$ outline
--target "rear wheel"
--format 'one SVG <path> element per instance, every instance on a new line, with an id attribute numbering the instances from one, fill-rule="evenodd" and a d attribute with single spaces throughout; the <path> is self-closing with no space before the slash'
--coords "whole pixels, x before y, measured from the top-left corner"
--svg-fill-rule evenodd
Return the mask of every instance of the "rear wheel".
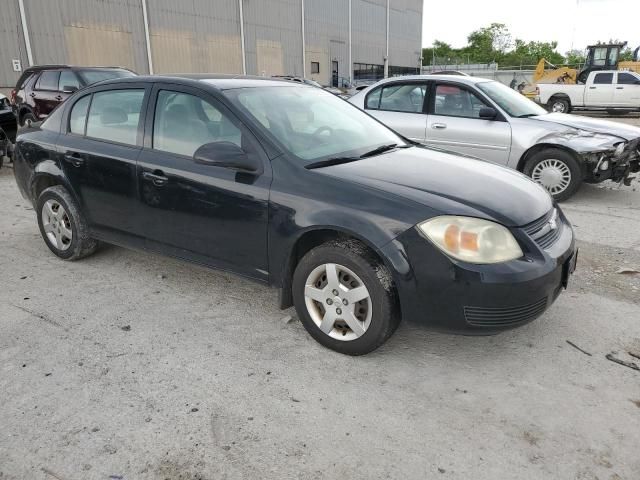
<path id="1" fill-rule="evenodd" d="M 298 264 L 294 273 L 292 288 L 295 308 L 305 328 L 316 341 L 333 350 L 347 355 L 361 355 L 373 351 L 385 342 L 395 330 L 399 322 L 399 312 L 390 272 L 365 246 L 356 241 L 335 241 L 317 247 L 306 254 Z"/>
<path id="2" fill-rule="evenodd" d="M 23 127 L 27 126 L 28 124 L 36 122 L 36 118 L 35 117 L 31 112 L 28 112 L 21 115 L 20 120 L 20 126 Z"/>
<path id="3" fill-rule="evenodd" d="M 550 99 L 547 105 L 549 112 L 556 113 L 569 113 L 571 109 L 570 103 L 568 99 L 555 97 Z"/>
<path id="4" fill-rule="evenodd" d="M 580 166 L 574 157 L 570 153 L 560 149 L 550 148 L 536 153 L 529 158 L 526 163 L 524 169 L 524 173 L 529 176 L 536 182 L 543 186 L 557 201 L 562 201 L 568 199 L 578 190 L 582 183 L 582 174 Z"/>
<path id="5" fill-rule="evenodd" d="M 38 222 L 42 237 L 50 250 L 58 257 L 67 260 L 78 260 L 94 253 L 98 246 L 98 242 L 89 236 L 88 226 L 76 202 L 66 189 L 61 186 L 53 186 L 44 190 L 38 198 L 37 207 Z"/>

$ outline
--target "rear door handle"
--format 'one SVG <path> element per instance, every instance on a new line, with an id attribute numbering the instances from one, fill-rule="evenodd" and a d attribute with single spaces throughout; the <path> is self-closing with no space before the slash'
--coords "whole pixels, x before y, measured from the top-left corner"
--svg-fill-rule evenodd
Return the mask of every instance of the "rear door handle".
<path id="1" fill-rule="evenodd" d="M 150 181 L 157 186 L 161 186 L 165 185 L 168 181 L 168 177 L 164 176 L 164 172 L 157 170 L 153 172 L 145 171 L 142 173 L 142 177 L 146 180 Z"/>
<path id="2" fill-rule="evenodd" d="M 596 87 L 592 87 L 594 86 L 588 88 L 592 89 L 596 89 Z"/>
<path id="3" fill-rule="evenodd" d="M 68 152 L 64 154 L 64 159 L 76 167 L 80 167 L 84 165 L 85 164 L 85 160 L 81 157 L 79 153 L 75 152 Z"/>
<path id="4" fill-rule="evenodd" d="M 55 97 L 56 100 L 60 101 L 64 98 L 60 95 L 59 95 Z"/>
<path id="5" fill-rule="evenodd" d="M 35 97 L 36 95 L 36 94 L 32 92 L 32 93 L 29 94 L 30 97 Z"/>
<path id="6" fill-rule="evenodd" d="M 623 87 L 616 87 L 616 89 L 620 89 L 621 90 L 625 88 Z"/>
<path id="7" fill-rule="evenodd" d="M 433 123 L 431 126 L 432 129 L 446 129 L 447 127 L 447 125 L 443 123 Z"/>

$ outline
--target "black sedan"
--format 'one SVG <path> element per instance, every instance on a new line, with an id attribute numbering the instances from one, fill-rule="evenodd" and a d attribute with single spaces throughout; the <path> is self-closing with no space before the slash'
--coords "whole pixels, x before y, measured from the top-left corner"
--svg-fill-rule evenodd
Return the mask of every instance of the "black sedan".
<path id="1" fill-rule="evenodd" d="M 575 265 L 573 228 L 546 191 L 521 174 L 500 166 L 415 145 L 351 105 L 320 89 L 267 79 L 204 76 L 200 78 L 142 77 L 109 81 L 74 94 L 39 127 L 18 136 L 14 172 L 22 194 L 34 203 L 40 230 L 48 248 L 61 259 L 76 260 L 95 252 L 99 241 L 158 252 L 243 275 L 279 288 L 282 308 L 294 305 L 305 328 L 319 343 L 342 353 L 356 355 L 371 352 L 391 336 L 401 319 L 463 334 L 490 334 L 529 322 L 544 312 L 559 295 Z"/>

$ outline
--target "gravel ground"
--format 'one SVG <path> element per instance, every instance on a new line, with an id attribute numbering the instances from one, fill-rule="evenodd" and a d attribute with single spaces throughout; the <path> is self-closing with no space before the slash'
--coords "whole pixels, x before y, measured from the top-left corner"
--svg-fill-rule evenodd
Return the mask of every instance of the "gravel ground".
<path id="1" fill-rule="evenodd" d="M 5 213 L 0 221 L 0 480 L 161 479 L 472 479 L 638 479 L 640 475 L 640 372 L 605 359 L 609 352 L 640 365 L 628 352 L 640 354 L 640 275 L 617 273 L 620 269 L 640 270 L 640 187 L 586 186 L 563 208 L 575 225 L 581 250 L 579 264 L 569 289 L 543 317 L 519 329 L 491 337 L 460 337 L 433 333 L 403 324 L 385 347 L 365 357 L 349 358 L 322 348 L 307 335 L 292 311 L 278 311 L 276 291 L 230 275 L 157 256 L 108 246 L 82 262 L 65 263 L 50 255 L 39 235 L 33 210 L 18 194 L 11 168 L 0 169 L 0 196 Z"/>

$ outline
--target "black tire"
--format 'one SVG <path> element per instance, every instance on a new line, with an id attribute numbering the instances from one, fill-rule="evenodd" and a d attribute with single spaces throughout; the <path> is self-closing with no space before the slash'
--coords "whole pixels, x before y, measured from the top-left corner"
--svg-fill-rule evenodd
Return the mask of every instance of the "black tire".
<path id="1" fill-rule="evenodd" d="M 524 173 L 531 178 L 537 165 L 546 160 L 552 159 L 557 160 L 565 164 L 568 168 L 571 174 L 571 178 L 568 186 L 563 191 L 556 194 L 551 193 L 554 199 L 559 202 L 566 200 L 576 193 L 582 184 L 584 176 L 582 169 L 575 157 L 565 150 L 554 148 L 547 148 L 531 156 L 527 161 L 524 167 Z"/>
<path id="2" fill-rule="evenodd" d="M 549 112 L 563 113 L 567 113 L 567 114 L 571 112 L 571 105 L 568 99 L 555 97 L 552 97 L 547 104 L 547 108 Z M 554 107 L 558 107 L 555 110 Z"/>
<path id="3" fill-rule="evenodd" d="M 67 190 L 63 187 L 58 185 L 50 187 L 42 191 L 38 198 L 36 205 L 36 213 L 41 234 L 46 245 L 55 255 L 62 259 L 71 261 L 81 259 L 94 253 L 98 247 L 98 242 L 89 236 L 89 228 L 76 202 Z M 48 200 L 53 200 L 58 203 L 63 207 L 67 214 L 65 219 L 66 227 L 72 231 L 72 237 L 67 248 L 63 249 L 58 247 L 52 243 L 45 232 L 43 221 L 43 209 Z"/>
<path id="4" fill-rule="evenodd" d="M 300 261 L 296 267 L 293 277 L 292 288 L 293 300 L 297 313 L 305 328 L 314 339 L 324 346 L 337 352 L 349 355 L 363 355 L 375 350 L 391 336 L 399 324 L 400 318 L 397 298 L 391 274 L 381 261 L 363 244 L 354 240 L 328 242 L 309 251 Z M 305 304 L 305 285 L 308 277 L 317 267 L 329 263 L 337 264 L 348 268 L 360 278 L 370 294 L 372 312 L 370 326 L 360 337 L 349 341 L 338 340 L 324 333 L 313 320 Z"/>
<path id="5" fill-rule="evenodd" d="M 21 115 L 19 124 L 21 128 L 27 126 L 27 122 L 29 121 L 33 123 L 37 121 L 34 114 L 30 112 Z"/>

